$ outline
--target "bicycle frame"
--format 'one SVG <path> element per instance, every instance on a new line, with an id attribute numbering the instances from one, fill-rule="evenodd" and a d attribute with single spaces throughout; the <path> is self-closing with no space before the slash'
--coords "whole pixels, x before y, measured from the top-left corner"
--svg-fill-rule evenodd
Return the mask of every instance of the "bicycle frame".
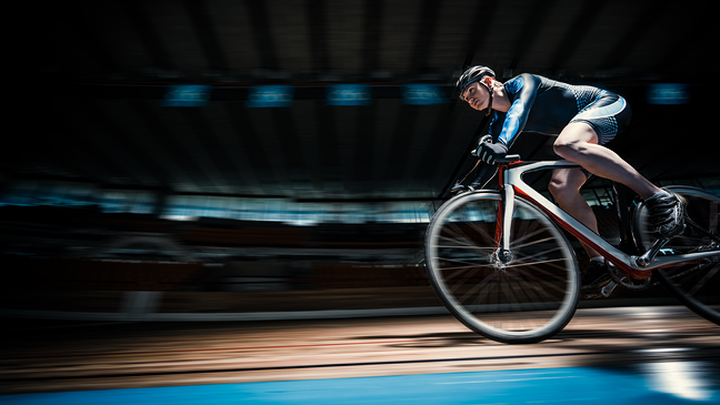
<path id="1" fill-rule="evenodd" d="M 524 181 L 522 177 L 526 173 L 542 170 L 577 168 L 577 164 L 563 160 L 553 161 L 524 162 L 520 161 L 501 164 L 499 170 L 499 178 L 503 200 L 501 217 L 497 220 L 502 223 L 502 234 L 499 239 L 498 253 L 497 257 L 501 259 L 510 260 L 510 233 L 514 208 L 514 200 L 521 197 L 544 212 L 552 218 L 554 222 L 584 243 L 601 254 L 620 269 L 629 273 L 648 272 L 654 269 L 673 265 L 678 263 L 694 261 L 719 255 L 720 251 L 714 251 L 653 257 L 652 260 L 647 259 L 650 252 L 639 256 L 624 253 L 550 201 Z"/>

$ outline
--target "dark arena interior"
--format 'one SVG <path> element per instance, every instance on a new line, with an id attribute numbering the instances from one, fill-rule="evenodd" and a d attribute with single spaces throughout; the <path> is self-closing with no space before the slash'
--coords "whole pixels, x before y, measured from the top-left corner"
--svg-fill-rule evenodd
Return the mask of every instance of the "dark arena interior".
<path id="1" fill-rule="evenodd" d="M 285 404 L 404 403 L 440 404 L 615 403 L 711 404 L 720 401 L 720 326 L 692 311 L 660 284 L 620 287 L 603 300 L 580 297 L 573 319 L 556 335 L 535 343 L 506 344 L 475 333 L 452 316 L 432 286 L 425 253 L 426 229 L 454 186 L 478 161 L 470 154 L 491 120 L 459 99 L 454 83 L 467 66 L 489 65 L 502 83 L 525 72 L 572 84 L 594 86 L 622 95 L 632 108 L 632 123 L 607 145 L 657 186 L 686 185 L 720 197 L 720 157 L 712 124 L 717 72 L 717 12 L 708 1 L 530 0 L 108 0 L 11 4 L 10 22 L 18 17 L 7 61 L 20 99 L 11 105 L 0 160 L 0 319 L 5 323 L 0 359 L 0 404 L 172 404 L 279 403 Z M 622 237 L 613 182 L 592 175 L 580 191 L 598 218 L 599 235 L 615 245 Z M 552 136 L 523 132 L 509 151 L 527 161 L 556 160 Z M 548 173 L 537 172 L 527 182 L 550 200 Z M 578 239 L 564 230 L 582 272 L 589 260 Z M 720 297 L 718 256 L 705 279 Z M 717 236 L 717 203 L 708 222 Z"/>

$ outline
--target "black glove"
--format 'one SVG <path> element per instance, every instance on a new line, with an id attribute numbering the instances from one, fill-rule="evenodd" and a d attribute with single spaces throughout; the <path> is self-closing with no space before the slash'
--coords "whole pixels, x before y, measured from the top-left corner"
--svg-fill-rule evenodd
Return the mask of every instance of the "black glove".
<path id="1" fill-rule="evenodd" d="M 477 149 L 472 153 L 477 157 L 484 162 L 490 164 L 494 164 L 497 159 L 500 158 L 505 157 L 508 151 L 508 147 L 504 144 L 500 142 L 496 143 L 480 142 Z"/>

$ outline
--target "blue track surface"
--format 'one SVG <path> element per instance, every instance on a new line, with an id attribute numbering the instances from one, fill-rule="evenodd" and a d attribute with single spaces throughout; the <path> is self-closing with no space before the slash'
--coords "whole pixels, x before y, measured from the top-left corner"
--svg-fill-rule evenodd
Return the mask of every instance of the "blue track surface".
<path id="1" fill-rule="evenodd" d="M 495 371 L 313 380 L 169 387 L 123 389 L 1 396 L 0 404 L 46 405 L 96 405 L 113 404 L 124 405 L 167 404 L 177 405 L 194 404 L 305 404 L 309 405 L 338 404 L 534 404 L 542 403 L 553 404 L 570 403 L 613 405 L 626 404 L 720 404 L 720 390 L 716 383 L 691 378 L 694 371 L 675 373 L 672 369 L 656 364 L 644 369 L 566 368 Z"/>

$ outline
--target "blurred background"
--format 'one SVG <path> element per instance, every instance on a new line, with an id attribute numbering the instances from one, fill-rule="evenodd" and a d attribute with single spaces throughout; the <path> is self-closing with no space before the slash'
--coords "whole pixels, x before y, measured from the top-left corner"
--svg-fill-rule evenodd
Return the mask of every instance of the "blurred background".
<path id="1" fill-rule="evenodd" d="M 22 96 L 11 109 L 0 152 L 0 258 L 3 275 L 2 314 L 6 316 L 98 320 L 262 319 L 282 316 L 292 319 L 307 311 L 404 309 L 409 313 L 431 313 L 440 306 L 427 282 L 422 257 L 422 238 L 429 219 L 472 163 L 467 155 L 488 124 L 484 116 L 458 101 L 452 84 L 466 66 L 482 64 L 492 67 L 502 81 L 525 71 L 576 84 L 594 84 L 628 98 L 634 113 L 631 127 L 610 146 L 658 185 L 682 183 L 720 192 L 720 168 L 711 128 L 717 75 L 715 18 L 708 2 L 561 0 L 442 0 L 132 1 L 109 0 L 61 2 L 14 7 L 21 18 L 6 59 Z M 599 215 L 603 236 L 618 238 L 612 216 L 610 184 L 595 177 L 583 193 Z M 525 133 L 512 151 L 528 159 L 552 159 L 551 138 Z M 644 293 L 656 299 L 665 293 L 652 289 Z"/>

